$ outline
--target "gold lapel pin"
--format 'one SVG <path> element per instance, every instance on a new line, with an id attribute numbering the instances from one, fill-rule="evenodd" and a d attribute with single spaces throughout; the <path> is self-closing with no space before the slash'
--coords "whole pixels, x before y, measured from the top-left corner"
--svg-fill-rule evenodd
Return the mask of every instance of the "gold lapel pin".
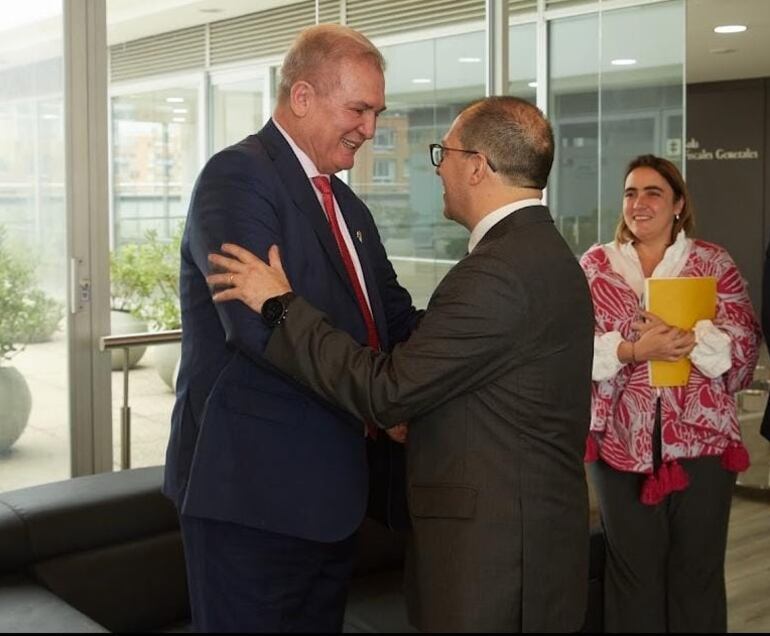
<path id="1" fill-rule="evenodd" d="M 362 244 L 363 242 L 363 235 L 361 231 L 359 230 L 356 231 L 356 236 L 360 243 Z"/>

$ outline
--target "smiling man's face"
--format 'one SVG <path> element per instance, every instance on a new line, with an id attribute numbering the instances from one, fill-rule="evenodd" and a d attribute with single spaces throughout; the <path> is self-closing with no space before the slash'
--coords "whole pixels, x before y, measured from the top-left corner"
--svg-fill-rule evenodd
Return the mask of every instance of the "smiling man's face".
<path id="1" fill-rule="evenodd" d="M 356 152 L 364 142 L 374 136 L 377 116 L 385 109 L 384 84 L 383 73 L 374 61 L 364 59 L 344 59 L 334 68 L 327 65 L 321 67 L 322 72 L 339 73 L 338 82 L 330 82 L 331 87 L 327 94 L 315 92 L 305 121 L 306 129 L 311 132 L 307 135 L 305 151 L 322 174 L 331 174 L 352 168 Z"/>

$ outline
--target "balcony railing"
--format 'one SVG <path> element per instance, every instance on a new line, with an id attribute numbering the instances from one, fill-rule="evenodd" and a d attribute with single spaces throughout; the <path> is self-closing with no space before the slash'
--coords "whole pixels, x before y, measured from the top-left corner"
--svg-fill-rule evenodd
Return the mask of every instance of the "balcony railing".
<path id="1" fill-rule="evenodd" d="M 132 347 L 173 343 L 181 341 L 182 329 L 164 331 L 105 336 L 100 339 L 100 351 L 109 351 L 120 348 L 123 352 L 123 404 L 121 408 L 121 469 L 127 469 L 131 467 L 131 412 L 129 404 L 129 351 Z"/>

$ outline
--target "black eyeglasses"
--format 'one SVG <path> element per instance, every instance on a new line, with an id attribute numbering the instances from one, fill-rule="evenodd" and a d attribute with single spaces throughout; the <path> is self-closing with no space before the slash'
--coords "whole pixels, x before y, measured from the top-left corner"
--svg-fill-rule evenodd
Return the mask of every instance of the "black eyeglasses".
<path id="1" fill-rule="evenodd" d="M 443 160 L 445 152 L 452 151 L 462 152 L 468 154 L 479 154 L 484 158 L 492 171 L 496 173 L 496 168 L 488 158 L 482 153 L 478 151 L 444 147 L 440 144 L 429 144 L 430 159 L 433 166 L 439 167 Z"/>

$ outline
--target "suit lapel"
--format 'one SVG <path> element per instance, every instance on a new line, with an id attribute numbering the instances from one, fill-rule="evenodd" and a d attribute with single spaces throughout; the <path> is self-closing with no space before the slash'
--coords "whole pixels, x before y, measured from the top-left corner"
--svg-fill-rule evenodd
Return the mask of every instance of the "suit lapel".
<path id="1" fill-rule="evenodd" d="M 353 195 L 349 189 L 345 188 L 337 177 L 332 177 L 331 181 L 334 194 L 344 218 L 360 263 L 375 324 L 379 335 L 382 348 L 386 349 L 388 345 L 385 312 L 371 261 L 368 241 L 376 240 L 374 236 L 367 236 L 365 213 L 360 201 Z"/>
<path id="2" fill-rule="evenodd" d="M 257 134 L 274 163 L 277 172 L 298 209 L 307 217 L 320 241 L 329 259 L 344 285 L 355 300 L 355 296 L 328 221 L 310 181 L 294 153 L 283 136 L 271 120 Z"/>

